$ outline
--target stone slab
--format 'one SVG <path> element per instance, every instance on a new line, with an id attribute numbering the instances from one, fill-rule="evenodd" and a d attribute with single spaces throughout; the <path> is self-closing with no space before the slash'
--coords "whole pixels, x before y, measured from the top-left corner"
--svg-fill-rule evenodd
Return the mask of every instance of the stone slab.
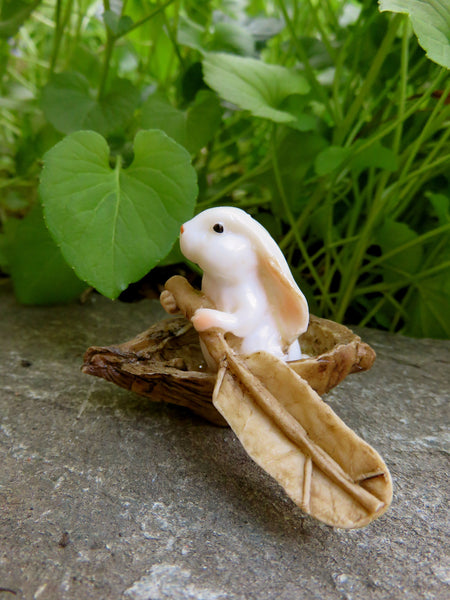
<path id="1" fill-rule="evenodd" d="M 449 342 L 411 339 L 368 330 L 359 333 L 377 350 L 378 359 L 370 372 L 352 376 L 325 398 L 342 419 L 381 453 L 390 468 L 394 483 L 394 504 L 384 516 L 363 530 L 335 530 L 304 515 L 284 494 L 275 482 L 250 461 L 230 430 L 213 426 L 180 408 L 153 403 L 106 382 L 80 373 L 81 359 L 86 347 L 126 341 L 164 315 L 155 300 L 125 305 L 92 294 L 86 303 L 52 308 L 18 306 L 7 285 L 0 287 L 0 600 L 169 600 L 426 599 L 442 599 L 450 597 L 450 568 L 448 510 L 448 436 Z"/>

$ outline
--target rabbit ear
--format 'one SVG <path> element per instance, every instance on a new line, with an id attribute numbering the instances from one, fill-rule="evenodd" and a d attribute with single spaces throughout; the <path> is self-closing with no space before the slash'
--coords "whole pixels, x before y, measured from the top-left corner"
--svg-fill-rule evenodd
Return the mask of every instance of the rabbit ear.
<path id="1" fill-rule="evenodd" d="M 307 330 L 309 322 L 309 312 L 306 299 L 296 283 L 284 256 L 278 245 L 263 226 L 249 215 L 240 209 L 231 209 L 233 216 L 234 222 L 251 241 L 258 257 L 259 275 L 265 291 L 284 344 L 288 346 L 297 339 L 300 334 Z"/>
<path id="2" fill-rule="evenodd" d="M 261 278 L 270 304 L 273 308 L 273 313 L 283 340 L 288 347 L 302 333 L 307 329 L 309 321 L 309 312 L 307 302 L 303 294 L 294 281 L 290 273 L 288 274 L 275 258 L 265 253 L 260 256 L 260 268 Z"/>

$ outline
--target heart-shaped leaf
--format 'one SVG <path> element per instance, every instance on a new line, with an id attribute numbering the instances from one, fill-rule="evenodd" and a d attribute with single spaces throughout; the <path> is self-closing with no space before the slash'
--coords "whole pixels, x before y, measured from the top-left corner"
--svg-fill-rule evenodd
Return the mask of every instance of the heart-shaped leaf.
<path id="1" fill-rule="evenodd" d="M 259 60 L 222 53 L 211 53 L 206 55 L 203 64 L 204 75 L 206 83 L 218 93 L 221 97 L 243 109 L 248 110 L 255 116 L 265 118 L 275 122 L 288 123 L 296 120 L 293 115 L 284 110 L 280 110 L 280 106 L 287 97 L 293 94 L 306 94 L 309 90 L 309 85 L 302 75 L 296 71 L 277 65 L 267 64 Z"/>
<path id="2" fill-rule="evenodd" d="M 108 297 L 114 298 L 132 282 L 141 278 L 169 252 L 178 235 L 180 224 L 192 216 L 197 192 L 196 174 L 187 151 L 159 130 L 140 131 L 135 138 L 133 163 L 123 170 L 119 156 L 115 169 L 111 169 L 109 149 L 105 139 L 95 132 L 81 131 L 66 137 L 45 155 L 40 188 L 47 224 L 68 263 L 73 266 L 78 275 Z"/>
<path id="3" fill-rule="evenodd" d="M 138 103 L 138 93 L 132 83 L 125 79 L 117 79 L 113 81 L 106 95 L 101 100 L 97 98 L 95 90 L 90 89 L 88 80 L 81 74 L 77 72 L 67 72 L 54 75 L 49 83 L 43 88 L 41 102 L 44 113 L 48 121 L 59 131 L 66 134 L 82 129 L 91 129 L 105 135 L 120 130 L 130 119 Z"/>
<path id="4" fill-rule="evenodd" d="M 80 295 L 87 285 L 76 276 L 73 270 L 65 261 L 60 251 L 45 225 L 41 206 L 37 204 L 24 219 L 19 221 L 13 220 L 7 222 L 4 249 L 15 293 L 19 301 L 25 304 L 51 304 L 67 302 L 74 299 Z"/>
<path id="5" fill-rule="evenodd" d="M 429 58 L 440 65 L 450 69 L 450 3 L 446 0 L 379 0 L 380 11 L 389 11 L 397 13 L 404 13 L 409 15 L 413 29 L 418 38 L 420 44 L 426 52 Z"/>

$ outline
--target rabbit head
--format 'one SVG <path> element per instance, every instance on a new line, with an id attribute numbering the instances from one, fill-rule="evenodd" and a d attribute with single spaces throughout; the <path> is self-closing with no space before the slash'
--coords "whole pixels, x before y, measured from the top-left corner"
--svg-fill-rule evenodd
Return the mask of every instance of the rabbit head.
<path id="1" fill-rule="evenodd" d="M 287 343 L 291 342 L 307 329 L 309 318 L 308 308 L 306 300 L 296 283 L 281 250 L 265 228 L 243 210 L 233 207 L 218 207 L 203 211 L 181 227 L 180 246 L 184 255 L 203 269 L 204 275 L 222 279 L 229 282 L 244 281 L 250 272 L 256 272 L 266 294 L 268 303 L 271 307 L 283 340 Z"/>
<path id="2" fill-rule="evenodd" d="M 180 242 L 181 251 L 188 259 L 200 266 L 204 273 L 230 281 L 242 279 L 249 270 L 257 268 L 258 260 L 255 248 L 246 230 L 242 225 L 242 219 L 252 219 L 243 211 L 229 207 L 207 209 L 183 225 L 181 229 Z"/>

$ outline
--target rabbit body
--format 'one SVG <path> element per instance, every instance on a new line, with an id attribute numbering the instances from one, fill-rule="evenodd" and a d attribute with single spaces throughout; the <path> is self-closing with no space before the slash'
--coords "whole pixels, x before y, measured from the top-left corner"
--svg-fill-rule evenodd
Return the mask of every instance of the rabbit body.
<path id="1" fill-rule="evenodd" d="M 198 309 L 192 319 L 194 326 L 200 332 L 216 326 L 241 338 L 240 352 L 245 354 L 265 350 L 285 360 L 295 360 L 302 357 L 296 331 L 292 332 L 288 341 L 280 328 L 280 307 L 274 305 L 273 298 L 269 297 L 267 286 L 273 288 L 277 285 L 267 281 L 265 270 L 269 260 L 280 270 L 280 277 L 284 282 L 284 288 L 295 287 L 307 309 L 303 296 L 293 280 L 281 251 L 263 227 L 242 210 L 231 207 L 207 209 L 183 225 L 181 229 L 180 246 L 185 257 L 198 264 L 203 269 L 202 290 L 215 305 L 217 309 Z"/>
<path id="2" fill-rule="evenodd" d="M 229 281 L 204 274 L 202 282 L 202 290 L 213 302 L 219 309 L 199 309 L 193 317 L 193 323 L 198 331 L 203 331 L 212 327 L 218 327 L 243 339 L 239 350 L 246 355 L 263 349 L 286 360 L 294 360 L 301 357 L 299 344 L 296 339 L 284 352 L 282 339 L 271 309 L 268 303 L 267 296 L 254 270 L 246 273 L 242 281 Z"/>

